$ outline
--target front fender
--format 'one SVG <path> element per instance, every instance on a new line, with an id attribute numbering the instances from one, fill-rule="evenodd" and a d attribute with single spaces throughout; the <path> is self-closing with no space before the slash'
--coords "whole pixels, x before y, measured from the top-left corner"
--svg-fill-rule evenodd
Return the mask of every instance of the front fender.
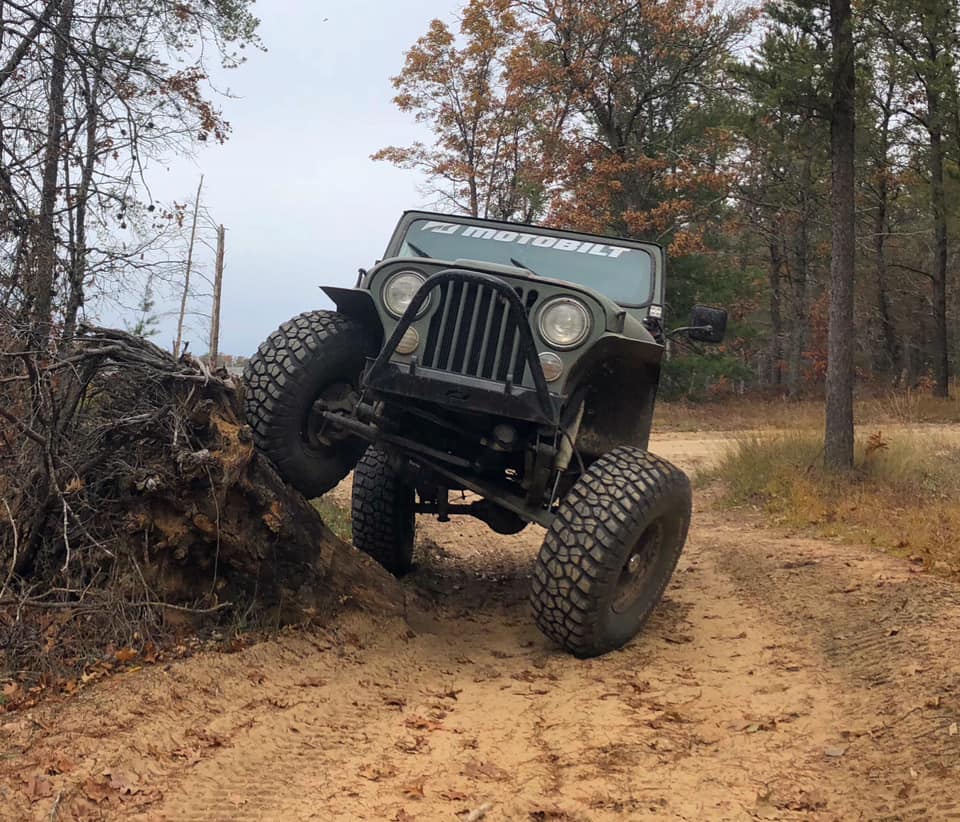
<path id="1" fill-rule="evenodd" d="M 322 285 L 321 289 L 335 304 L 338 312 L 354 319 L 377 336 L 378 347 L 382 345 L 384 333 L 383 324 L 377 309 L 372 295 L 368 290 L 356 288 L 345 288 Z"/>

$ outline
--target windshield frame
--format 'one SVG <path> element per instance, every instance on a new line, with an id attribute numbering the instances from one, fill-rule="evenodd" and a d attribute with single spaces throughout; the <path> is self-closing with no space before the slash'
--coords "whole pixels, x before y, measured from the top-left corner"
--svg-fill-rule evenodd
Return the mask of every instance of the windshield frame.
<path id="1" fill-rule="evenodd" d="M 520 228 L 545 236 L 596 242 L 600 241 L 642 252 L 648 256 L 650 264 L 649 274 L 650 284 L 648 296 L 645 300 L 637 303 L 620 302 L 589 283 L 580 283 L 558 277 L 551 277 L 521 266 L 514 267 L 527 272 L 532 277 L 546 281 L 563 282 L 580 289 L 587 289 L 604 297 L 619 306 L 629 309 L 643 309 L 653 305 L 662 304 L 665 259 L 660 244 L 613 236 L 551 228 L 537 225 L 485 219 L 453 214 L 447 214 L 415 210 L 405 212 L 398 223 L 385 252 L 385 258 L 425 259 L 414 254 L 401 254 L 407 232 L 412 224 L 421 220 L 434 220 L 471 226 L 498 228 L 507 230 Z M 475 260 L 479 264 L 504 265 L 493 261 Z M 442 262 L 455 262 L 438 258 Z"/>

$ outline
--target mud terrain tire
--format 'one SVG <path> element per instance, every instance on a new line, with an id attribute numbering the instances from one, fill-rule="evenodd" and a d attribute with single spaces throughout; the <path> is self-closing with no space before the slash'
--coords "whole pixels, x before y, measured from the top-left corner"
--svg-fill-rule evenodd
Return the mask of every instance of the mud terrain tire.
<path id="1" fill-rule="evenodd" d="M 352 499 L 352 532 L 354 545 L 396 576 L 406 574 L 411 569 L 415 535 L 414 488 L 397 475 L 384 452 L 371 445 L 365 452 L 354 472 Z"/>
<path id="2" fill-rule="evenodd" d="M 531 600 L 538 627 L 550 638 L 579 658 L 595 656 L 622 646 L 638 632 L 661 597 L 677 563 L 686 538 L 691 512 L 691 487 L 684 473 L 669 463 L 634 447 L 618 447 L 593 463 L 563 499 L 544 540 L 533 573 Z"/>
<path id="3" fill-rule="evenodd" d="M 283 478 L 307 497 L 318 497 L 337 485 L 352 469 L 365 450 L 366 443 L 353 436 L 324 445 L 312 440 L 307 431 L 313 404 L 330 386 L 357 387 L 367 356 L 373 353 L 374 345 L 365 329 L 352 319 L 336 312 L 319 310 L 300 314 L 282 325 L 266 339 L 244 369 L 246 417 L 253 430 L 255 444 L 274 464 Z"/>

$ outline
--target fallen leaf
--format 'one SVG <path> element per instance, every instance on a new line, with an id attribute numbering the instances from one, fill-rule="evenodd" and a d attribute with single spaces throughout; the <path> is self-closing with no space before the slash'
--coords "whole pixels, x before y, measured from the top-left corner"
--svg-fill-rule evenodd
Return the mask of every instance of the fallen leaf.
<path id="1" fill-rule="evenodd" d="M 442 723 L 426 718 L 418 715 L 419 716 L 410 717 L 405 720 L 404 724 L 408 727 L 419 730 L 425 730 L 430 731 L 443 730 Z"/>
<path id="2" fill-rule="evenodd" d="M 84 480 L 74 475 L 64 488 L 64 494 L 72 494 L 84 489 Z"/>
<path id="3" fill-rule="evenodd" d="M 202 759 L 201 752 L 199 747 L 193 747 L 183 746 L 172 751 L 172 756 L 186 760 L 186 765 L 194 765 Z"/>
<path id="4" fill-rule="evenodd" d="M 507 772 L 492 762 L 482 762 L 470 761 L 464 768 L 462 772 L 465 776 L 475 779 L 490 779 L 498 781 L 508 780 L 509 776 Z"/>
<path id="5" fill-rule="evenodd" d="M 673 644 L 685 644 L 693 642 L 693 637 L 686 634 L 674 633 L 676 634 L 668 634 L 663 637 L 666 642 Z"/>
<path id="6" fill-rule="evenodd" d="M 403 809 L 399 809 L 394 818 L 394 822 L 415 822 L 416 817 L 408 813 Z"/>
<path id="7" fill-rule="evenodd" d="M 816 560 L 808 558 L 803 558 L 784 562 L 781 567 L 785 569 L 795 569 L 817 565 L 818 564 Z"/>
<path id="8" fill-rule="evenodd" d="M 812 791 L 801 791 L 798 797 L 787 804 L 788 809 L 796 811 L 814 811 L 826 808 L 827 804 L 827 799 L 818 791 L 814 790 Z"/>
<path id="9" fill-rule="evenodd" d="M 109 783 L 106 777 L 101 776 L 99 777 L 90 777 L 82 783 L 81 788 L 86 797 L 91 801 L 98 804 L 109 798 L 114 792 Z"/>
<path id="10" fill-rule="evenodd" d="M 413 738 L 407 738 L 401 739 L 396 742 L 394 747 L 401 752 L 409 754 L 416 754 L 421 753 L 429 749 L 429 744 L 424 736 L 417 736 Z"/>
<path id="11" fill-rule="evenodd" d="M 553 809 L 538 809 L 529 812 L 529 819 L 533 822 L 549 822 L 554 819 L 557 822 L 563 822 L 572 818 L 566 812 L 555 808 Z"/>
<path id="12" fill-rule="evenodd" d="M 123 663 L 131 661 L 138 656 L 138 650 L 129 647 L 127 648 L 121 649 L 115 652 L 114 657 L 118 662 Z"/>
<path id="13" fill-rule="evenodd" d="M 454 790 L 448 790 L 440 792 L 441 798 L 450 801 L 458 802 L 467 800 L 468 796 L 460 791 Z"/>
<path id="14" fill-rule="evenodd" d="M 205 747 L 224 747 L 227 743 L 227 738 L 214 732 L 203 729 L 191 729 L 187 731 L 188 735 L 196 739 Z"/>
<path id="15" fill-rule="evenodd" d="M 369 781 L 377 782 L 383 779 L 392 777 L 396 774 L 396 770 L 391 767 L 393 766 L 386 765 L 382 767 L 371 764 L 365 764 L 358 769 L 358 775 Z"/>
<path id="16" fill-rule="evenodd" d="M 405 796 L 414 799 L 421 799 L 425 797 L 424 788 L 425 780 L 423 778 L 417 782 L 411 783 L 403 787 L 402 791 Z"/>
<path id="17" fill-rule="evenodd" d="M 847 746 L 832 746 L 825 749 L 824 753 L 827 757 L 836 758 L 842 757 L 847 752 Z"/>
<path id="18" fill-rule="evenodd" d="M 50 780 L 45 776 L 41 774 L 36 774 L 24 780 L 22 789 L 25 796 L 32 804 L 42 799 L 53 796 L 53 786 Z"/>
<path id="19" fill-rule="evenodd" d="M 133 795 L 141 791 L 140 778 L 134 774 L 128 774 L 123 772 L 109 773 L 109 786 L 120 795 Z"/>
<path id="20" fill-rule="evenodd" d="M 957 722 L 953 722 L 948 729 L 948 736 L 956 736 L 960 730 Z"/>
<path id="21" fill-rule="evenodd" d="M 45 768 L 45 772 L 51 775 L 66 774 L 71 772 L 76 764 L 63 754 L 59 754 Z"/>
<path id="22" fill-rule="evenodd" d="M 695 737 L 695 741 L 699 744 L 709 746 L 719 744 L 724 737 L 724 736 L 719 730 L 713 729 L 704 729 Z"/>

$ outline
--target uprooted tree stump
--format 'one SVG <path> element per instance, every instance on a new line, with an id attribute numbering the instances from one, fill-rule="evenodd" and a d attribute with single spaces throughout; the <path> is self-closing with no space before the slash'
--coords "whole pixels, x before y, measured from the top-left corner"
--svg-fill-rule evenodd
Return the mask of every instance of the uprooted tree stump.
<path id="1" fill-rule="evenodd" d="M 381 567 L 333 535 L 307 500 L 283 482 L 269 463 L 256 452 L 241 409 L 241 387 L 223 372 L 213 373 L 192 357 L 175 358 L 146 340 L 115 330 L 85 328 L 59 355 L 40 359 L 30 353 L 24 337 L 8 326 L 0 338 L 0 606 L 6 606 L 0 624 L 9 654 L 21 616 L 32 609 L 72 610 L 122 642 L 121 633 L 169 622 L 173 614 L 268 615 L 271 625 L 320 619 L 346 603 L 391 614 L 403 611 L 403 590 Z"/>

